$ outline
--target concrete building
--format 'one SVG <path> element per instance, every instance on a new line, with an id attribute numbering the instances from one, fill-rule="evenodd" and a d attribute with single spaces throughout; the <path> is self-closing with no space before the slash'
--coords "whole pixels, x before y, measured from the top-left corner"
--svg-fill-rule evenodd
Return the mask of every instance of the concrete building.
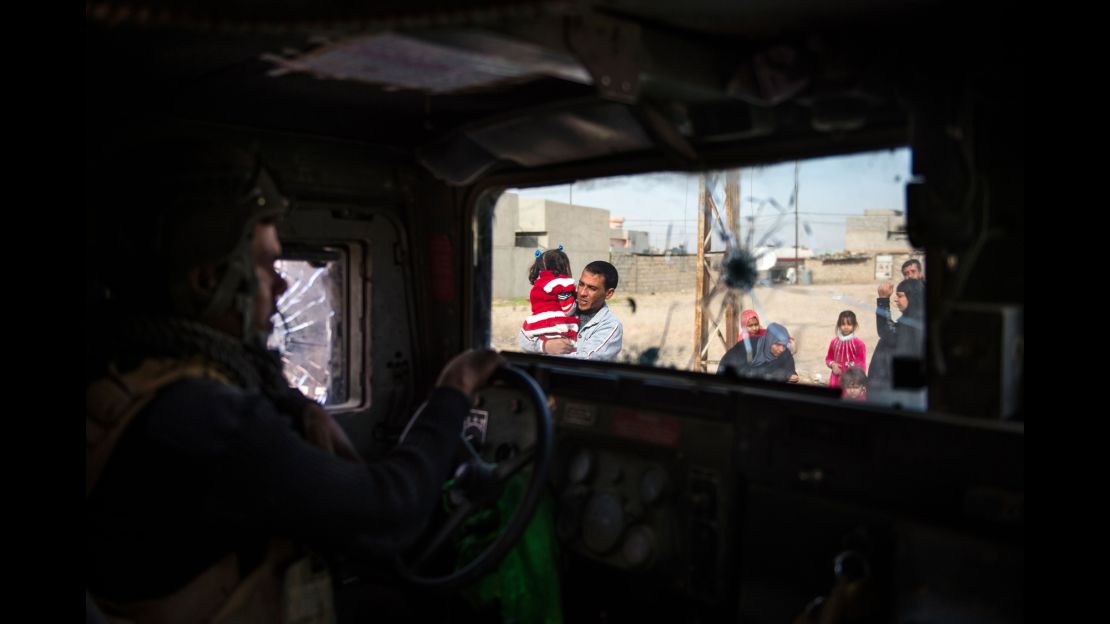
<path id="1" fill-rule="evenodd" d="M 846 225 L 845 248 L 846 252 L 889 253 L 907 253 L 912 251 L 906 230 L 905 217 L 900 210 L 866 210 L 863 215 L 847 217 Z"/>
<path id="2" fill-rule="evenodd" d="M 899 281 L 901 264 L 910 257 L 920 259 L 924 266 L 924 254 L 914 250 L 909 241 L 905 225 L 905 217 L 901 211 L 891 210 L 866 210 L 863 215 L 847 217 L 846 225 L 845 248 L 844 253 L 832 254 L 810 260 L 815 283 L 864 283 L 874 281 Z"/>
<path id="3" fill-rule="evenodd" d="M 493 264 L 492 273 L 494 298 L 527 298 L 531 286 L 528 281 L 528 272 L 535 259 L 535 251 L 564 246 L 576 279 L 585 265 L 595 260 L 609 260 L 610 212 L 606 209 L 574 205 L 545 199 L 521 197 L 515 194 L 503 193 L 495 207 L 493 229 Z"/>
<path id="4" fill-rule="evenodd" d="M 650 253 L 650 236 L 648 231 L 625 230 L 624 225 L 625 217 L 611 217 L 610 222 L 610 232 L 609 237 L 611 253 L 628 253 L 643 254 Z"/>
<path id="5" fill-rule="evenodd" d="M 812 250 L 804 245 L 796 248 L 792 246 L 783 246 L 769 249 L 776 255 L 776 262 L 767 272 L 765 276 L 774 283 L 808 283 L 809 275 L 806 271 L 810 269 L 809 262 L 814 255 Z"/>

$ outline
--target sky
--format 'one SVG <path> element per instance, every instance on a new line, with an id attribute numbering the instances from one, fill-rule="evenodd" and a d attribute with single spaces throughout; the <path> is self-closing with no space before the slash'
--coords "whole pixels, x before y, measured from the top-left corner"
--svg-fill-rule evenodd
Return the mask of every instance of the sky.
<path id="1" fill-rule="evenodd" d="M 843 250 L 846 216 L 860 214 L 870 209 L 905 210 L 905 185 L 910 179 L 911 154 L 908 148 L 798 161 L 798 198 L 799 244 L 809 246 L 816 254 Z M 526 197 L 537 197 L 606 209 L 614 216 L 624 216 L 626 229 L 649 231 L 652 246 L 663 250 L 669 225 L 671 231 L 670 248 L 685 243 L 687 250 L 694 252 L 697 233 L 699 175 L 673 172 L 596 179 L 548 187 L 512 190 Z M 740 172 L 740 192 L 741 240 L 747 239 L 754 223 L 754 242 L 794 246 L 794 209 L 791 200 L 794 190 L 795 162 L 787 162 L 770 166 L 742 168 Z M 720 175 L 720 184 L 715 194 L 724 218 L 723 179 Z M 724 249 L 719 236 L 713 243 L 713 250 Z"/>

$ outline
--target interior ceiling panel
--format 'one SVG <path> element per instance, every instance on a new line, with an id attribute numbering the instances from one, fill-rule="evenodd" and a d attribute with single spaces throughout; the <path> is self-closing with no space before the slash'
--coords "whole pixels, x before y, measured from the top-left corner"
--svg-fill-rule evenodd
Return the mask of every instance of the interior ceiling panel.
<path id="1" fill-rule="evenodd" d="M 235 0 L 228 2 L 101 2 L 86 4 L 86 128 L 105 132 L 138 116 L 158 115 L 363 141 L 419 154 L 443 178 L 458 181 L 494 167 L 537 167 L 647 151 L 695 164 L 707 151 L 782 138 L 802 153 L 818 145 L 876 144 L 876 137 L 908 136 L 908 118 L 900 93 L 929 64 L 959 62 L 959 54 L 935 47 L 936 18 L 915 23 L 913 17 L 932 3 L 914 1 L 881 8 L 872 0 L 837 3 L 835 18 L 818 19 L 829 11 L 819 2 L 600 1 L 596 2 L 397 2 L 297 1 L 266 4 Z"/>

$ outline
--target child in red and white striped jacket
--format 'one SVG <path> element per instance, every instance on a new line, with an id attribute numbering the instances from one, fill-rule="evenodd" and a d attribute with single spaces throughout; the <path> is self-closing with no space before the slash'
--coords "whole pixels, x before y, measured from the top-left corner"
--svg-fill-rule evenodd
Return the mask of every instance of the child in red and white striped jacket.
<path id="1" fill-rule="evenodd" d="M 526 336 L 540 339 L 545 342 L 550 339 L 561 338 L 575 342 L 578 334 L 579 320 L 575 314 L 576 282 L 570 276 L 571 272 L 569 259 L 563 251 L 563 245 L 543 252 L 536 250 L 536 258 L 529 272 L 529 280 L 533 285 L 529 295 L 532 313 L 523 323 L 522 330 Z"/>

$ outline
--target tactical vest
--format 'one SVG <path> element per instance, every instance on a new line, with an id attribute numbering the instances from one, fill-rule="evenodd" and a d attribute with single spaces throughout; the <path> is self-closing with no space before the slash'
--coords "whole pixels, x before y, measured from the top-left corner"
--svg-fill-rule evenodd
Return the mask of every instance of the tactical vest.
<path id="1" fill-rule="evenodd" d="M 284 540 L 273 540 L 263 561 L 246 576 L 242 575 L 237 555 L 229 554 L 172 594 L 158 599 L 121 604 L 92 597 L 109 622 L 144 624 L 190 624 L 205 622 L 224 624 L 281 622 L 303 624 L 326 624 L 335 621 L 330 576 L 303 550 Z M 90 495 L 124 431 L 162 388 L 182 379 L 208 379 L 230 385 L 228 377 L 204 358 L 188 359 L 149 359 L 124 376 L 112 370 L 108 376 L 89 385 L 86 396 L 86 500 Z"/>

